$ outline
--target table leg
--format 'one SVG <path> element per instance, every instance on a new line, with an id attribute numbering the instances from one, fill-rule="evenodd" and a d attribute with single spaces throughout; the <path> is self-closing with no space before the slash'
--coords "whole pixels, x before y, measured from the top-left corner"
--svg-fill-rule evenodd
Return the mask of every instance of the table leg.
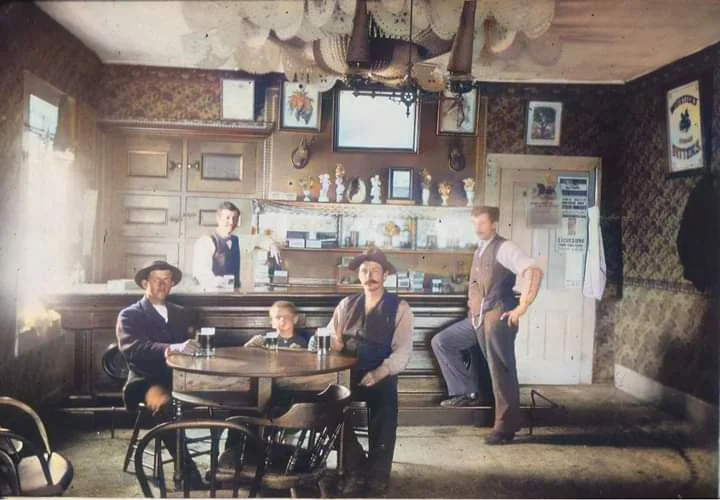
<path id="1" fill-rule="evenodd" d="M 267 408 L 267 405 L 270 403 L 272 395 L 272 378 L 266 377 L 259 377 L 257 383 L 257 407 L 259 411 L 264 413 Z"/>

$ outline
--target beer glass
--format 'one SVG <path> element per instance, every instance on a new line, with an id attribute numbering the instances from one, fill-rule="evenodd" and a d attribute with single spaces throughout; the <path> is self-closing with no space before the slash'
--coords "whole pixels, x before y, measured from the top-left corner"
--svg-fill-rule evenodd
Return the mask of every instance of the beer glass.
<path id="1" fill-rule="evenodd" d="M 316 332 L 316 341 L 317 353 L 322 356 L 326 355 L 330 353 L 331 340 L 330 335 L 330 330 L 327 328 L 318 328 Z"/>
<path id="2" fill-rule="evenodd" d="M 201 356 L 214 356 L 215 352 L 215 327 L 203 327 L 198 334 L 197 339 L 199 344 L 198 355 Z"/>
<path id="3" fill-rule="evenodd" d="M 264 347 L 269 350 L 274 351 L 278 351 L 278 339 L 279 335 L 276 331 L 266 332 L 265 336 Z"/>

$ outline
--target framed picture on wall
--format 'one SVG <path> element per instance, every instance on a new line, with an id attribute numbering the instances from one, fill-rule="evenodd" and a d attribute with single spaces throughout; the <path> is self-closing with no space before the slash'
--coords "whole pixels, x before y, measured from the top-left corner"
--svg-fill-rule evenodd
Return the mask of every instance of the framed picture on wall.
<path id="1" fill-rule="evenodd" d="M 316 86 L 303 83 L 291 82 L 284 82 L 281 87 L 280 105 L 280 129 L 290 131 L 319 131 L 321 127 L 321 94 Z"/>
<path id="2" fill-rule="evenodd" d="M 222 119 L 229 120 L 254 120 L 254 100 L 255 88 L 253 80 L 245 79 L 234 80 L 226 79 L 222 79 Z"/>
<path id="3" fill-rule="evenodd" d="M 437 135 L 477 135 L 478 97 L 478 89 L 473 89 L 472 91 L 462 94 L 454 94 L 447 90 L 443 92 L 443 95 L 438 104 L 437 131 Z"/>
<path id="4" fill-rule="evenodd" d="M 389 168 L 388 189 L 388 193 L 387 200 L 389 204 L 394 201 L 399 202 L 413 202 L 413 189 L 414 185 L 413 168 Z"/>
<path id="5" fill-rule="evenodd" d="M 538 146 L 559 146 L 560 140 L 562 117 L 562 102 L 530 101 L 528 107 L 526 126 L 526 144 Z"/>
<path id="6" fill-rule="evenodd" d="M 666 107 L 668 142 L 669 174 L 680 174 L 701 172 L 705 166 L 701 103 L 700 96 L 700 82 L 696 80 L 667 91 L 666 98 Z"/>

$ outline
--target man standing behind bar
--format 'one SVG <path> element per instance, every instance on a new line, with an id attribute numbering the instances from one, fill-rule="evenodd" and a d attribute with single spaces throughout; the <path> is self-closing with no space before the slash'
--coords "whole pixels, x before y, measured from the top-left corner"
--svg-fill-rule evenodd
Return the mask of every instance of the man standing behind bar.
<path id="1" fill-rule="evenodd" d="M 495 405 L 495 420 L 492 433 L 486 437 L 485 443 L 494 445 L 510 443 L 521 426 L 521 415 L 519 401 L 519 391 L 514 346 L 520 318 L 536 298 L 543 273 L 526 254 L 514 243 L 497 234 L 498 207 L 474 207 L 471 216 L 474 230 L 479 239 L 478 247 L 473 258 L 468 296 L 468 318 L 449 326 L 432 338 L 431 344 L 446 383 L 451 398 L 440 403 L 444 407 L 476 406 L 478 402 L 478 375 L 465 367 L 461 352 L 478 343 L 487 362 L 491 377 Z M 517 275 L 524 277 L 524 286 L 518 303 L 513 289 Z"/>
<path id="2" fill-rule="evenodd" d="M 217 227 L 212 234 L 203 236 L 197 240 L 194 246 L 193 267 L 193 274 L 203 289 L 214 289 L 221 288 L 225 282 L 224 276 L 234 276 L 234 289 L 240 288 L 240 247 L 238 237 L 232 234 L 237 227 L 240 214 L 239 208 L 231 202 L 225 201 L 217 209 L 216 215 Z"/>
<path id="3" fill-rule="evenodd" d="M 384 281 L 389 274 L 397 272 L 381 251 L 370 247 L 367 251 L 352 260 L 348 266 L 350 270 L 357 270 L 363 290 L 362 294 L 344 298 L 336 308 L 329 326 L 332 330 L 331 346 L 334 351 L 341 351 L 359 357 L 358 363 L 351 371 L 351 386 L 354 400 L 367 401 L 368 409 L 369 452 L 367 458 L 351 427 L 345 428 L 344 443 L 348 477 L 343 493 L 358 495 L 367 482 L 370 494 L 383 494 L 388 488 L 394 452 L 398 413 L 397 374 L 407 366 L 412 349 L 413 315 L 408 303 L 384 289 Z"/>

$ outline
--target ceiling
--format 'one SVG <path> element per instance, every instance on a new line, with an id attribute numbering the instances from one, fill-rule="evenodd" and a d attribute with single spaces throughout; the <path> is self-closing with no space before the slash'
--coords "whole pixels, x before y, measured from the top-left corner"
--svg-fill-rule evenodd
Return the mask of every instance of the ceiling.
<path id="1" fill-rule="evenodd" d="M 556 0 L 555 17 L 547 33 L 535 41 L 519 38 L 510 49 L 474 65 L 473 73 L 478 80 L 489 81 L 610 83 L 626 82 L 720 41 L 720 0 Z M 193 29 L 186 20 L 208 14 L 208 2 L 151 1 L 73 1 L 35 2 L 45 11 L 96 53 L 104 63 L 215 69 L 239 69 L 234 59 L 217 56 L 228 47 L 218 47 L 212 31 Z M 431 59 L 443 67 L 447 65 L 448 53 Z"/>

